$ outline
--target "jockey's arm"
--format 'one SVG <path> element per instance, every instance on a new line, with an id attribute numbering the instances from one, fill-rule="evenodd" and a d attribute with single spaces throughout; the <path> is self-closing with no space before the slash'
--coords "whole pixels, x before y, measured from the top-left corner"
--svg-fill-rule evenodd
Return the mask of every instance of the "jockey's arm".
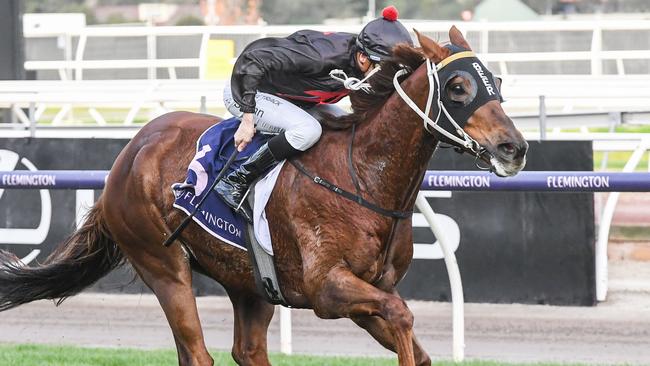
<path id="1" fill-rule="evenodd" d="M 287 47 L 267 47 L 248 50 L 241 54 L 235 63 L 231 80 L 231 86 L 234 100 L 240 106 L 240 110 L 244 113 L 255 113 L 255 96 L 259 86 L 269 73 L 278 73 L 287 74 L 287 82 L 299 75 L 306 75 L 318 73 L 323 66 L 322 57 L 311 48 L 297 43 Z"/>
<path id="2" fill-rule="evenodd" d="M 235 133 L 234 138 L 235 145 L 240 153 L 251 142 L 255 132 L 254 119 L 254 113 L 244 113 L 242 117 L 240 125 Z"/>

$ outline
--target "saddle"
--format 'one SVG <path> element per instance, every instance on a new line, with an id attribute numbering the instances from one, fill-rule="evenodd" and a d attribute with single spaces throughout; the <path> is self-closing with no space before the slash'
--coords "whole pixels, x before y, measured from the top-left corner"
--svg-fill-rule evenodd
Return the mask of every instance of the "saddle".
<path id="1" fill-rule="evenodd" d="M 211 188 L 217 177 L 235 169 L 268 140 L 268 135 L 256 134 L 252 142 L 233 161 L 227 158 L 233 155 L 235 147 L 231 140 L 239 124 L 239 119 L 231 118 L 214 125 L 205 131 L 198 139 L 195 156 L 189 166 L 185 181 L 171 186 L 176 198 L 173 206 L 190 216 L 201 202 L 196 214 L 191 218 L 203 229 L 223 242 L 248 252 L 254 271 L 258 291 L 269 303 L 287 305 L 280 290 L 274 263 L 268 228 L 258 228 L 263 234 L 264 243 L 259 242 L 255 234 L 255 228 L 223 202 Z M 269 196 L 280 168 L 278 165 L 278 171 L 273 170 L 266 176 L 260 177 L 262 198 L 256 203 L 262 207 L 254 211 L 262 212 Z M 245 204 L 255 208 L 255 188 L 258 182 L 254 182 L 246 196 Z M 256 220 L 260 226 L 266 225 L 266 221 Z"/>

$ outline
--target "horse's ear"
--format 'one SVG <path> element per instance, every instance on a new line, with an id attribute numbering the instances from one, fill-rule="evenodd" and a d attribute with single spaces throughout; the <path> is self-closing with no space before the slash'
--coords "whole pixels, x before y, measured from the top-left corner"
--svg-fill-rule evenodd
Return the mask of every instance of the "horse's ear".
<path id="1" fill-rule="evenodd" d="M 449 38 L 451 43 L 457 46 L 463 47 L 464 48 L 471 51 L 471 47 L 462 34 L 462 33 L 456 26 L 452 26 L 449 32 Z"/>
<path id="2" fill-rule="evenodd" d="M 441 47 L 434 41 L 428 37 L 419 33 L 415 28 L 414 31 L 416 34 L 419 42 L 426 57 L 433 61 L 435 63 L 437 63 L 449 56 L 450 52 L 448 49 Z"/>

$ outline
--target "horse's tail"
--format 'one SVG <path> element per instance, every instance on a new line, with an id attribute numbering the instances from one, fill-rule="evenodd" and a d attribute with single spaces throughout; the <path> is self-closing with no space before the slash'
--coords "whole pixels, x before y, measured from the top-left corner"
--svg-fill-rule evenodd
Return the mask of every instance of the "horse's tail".
<path id="1" fill-rule="evenodd" d="M 98 202 L 87 215 L 85 223 L 63 243 L 40 265 L 33 267 L 24 266 L 16 257 L 9 253 L 0 250 L 0 312 L 33 301 L 43 299 L 57 299 L 57 305 L 94 283 L 115 268 L 124 263 L 124 257 L 109 233 L 101 207 Z"/>

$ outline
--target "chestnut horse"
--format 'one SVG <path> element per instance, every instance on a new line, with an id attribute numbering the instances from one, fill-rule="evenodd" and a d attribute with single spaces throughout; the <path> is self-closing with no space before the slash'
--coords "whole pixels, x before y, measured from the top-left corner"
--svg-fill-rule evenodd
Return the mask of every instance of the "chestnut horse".
<path id="1" fill-rule="evenodd" d="M 275 308 L 257 293 L 249 257 L 244 251 L 219 241 L 194 224 L 189 226 L 175 245 L 167 248 L 161 244 L 185 216 L 173 207 L 171 184 L 183 180 L 199 134 L 219 120 L 211 116 L 185 112 L 174 112 L 159 117 L 144 126 L 119 155 L 112 168 L 102 195 L 91 210 L 85 223 L 42 264 L 36 267 L 20 267 L 10 260 L 10 253 L 1 254 L 4 265 L 0 267 L 0 311 L 38 299 L 65 299 L 93 283 L 127 260 L 156 295 L 171 327 L 181 365 L 210 365 L 214 362 L 206 349 L 192 289 L 192 270 L 203 272 L 223 285 L 232 302 L 234 311 L 234 343 L 231 354 L 239 365 L 270 366 L 267 354 L 267 329 Z M 320 318 L 350 318 L 384 346 L 398 354 L 399 365 L 428 365 L 432 362 L 412 333 L 413 315 L 395 289 L 412 260 L 412 218 L 399 219 L 384 216 L 317 185 L 290 164 L 285 164 L 267 207 L 279 280 L 284 297 L 292 307 L 313 309 Z M 329 128 L 318 144 L 299 158 L 303 166 L 348 191 L 356 190 L 348 171 L 348 149 L 351 133 L 345 127 L 354 124 L 356 131 L 352 159 L 362 197 L 387 210 L 411 211 L 426 168 L 439 140 L 422 125 L 422 120 L 395 91 L 392 78 L 401 68 L 408 67 L 411 72 L 400 84 L 403 90 L 420 109 L 426 109 L 429 80 L 425 59 L 437 64 L 451 54 L 450 49 L 418 34 L 421 48 L 400 45 L 395 48 L 395 60 L 382 64 L 382 70 L 370 79 L 375 94 L 352 92 L 353 113 L 324 123 Z M 499 175 L 514 175 L 524 166 L 527 144 L 502 109 L 499 100 L 490 100 L 472 113 L 463 130 L 485 149 L 475 153 L 495 167 Z M 439 89 L 462 102 L 473 94 L 472 88 L 481 87 L 481 80 L 468 80 L 470 73 L 461 71 Z M 471 48 L 457 29 L 453 28 L 449 32 L 451 44 L 467 49 Z"/>

